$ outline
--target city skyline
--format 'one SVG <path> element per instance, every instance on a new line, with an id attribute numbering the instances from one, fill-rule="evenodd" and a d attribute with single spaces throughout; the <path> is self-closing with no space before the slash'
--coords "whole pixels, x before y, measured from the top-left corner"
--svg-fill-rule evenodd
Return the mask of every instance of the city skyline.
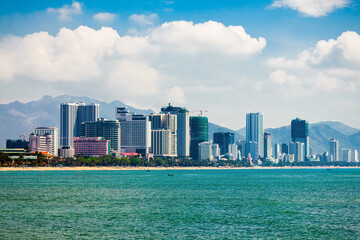
<path id="1" fill-rule="evenodd" d="M 38 96 L 67 94 L 81 96 L 85 95 L 105 101 L 120 100 L 130 106 L 153 109 L 156 113 L 164 103 L 170 102 L 176 105 L 186 105 L 190 109 L 208 110 L 208 117 L 220 125 L 234 129 L 244 126 L 237 123 L 249 112 L 263 112 L 267 119 L 265 127 L 278 127 L 297 117 L 305 119 L 311 123 L 325 120 L 340 121 L 360 129 L 360 113 L 355 110 L 360 108 L 359 77 L 360 10 L 355 1 L 334 1 L 330 3 L 316 1 L 298 2 L 279 0 L 278 1 L 222 2 L 211 1 L 194 3 L 170 1 L 154 2 L 143 1 L 129 2 L 59 1 L 55 3 L 34 0 L 30 5 L 25 1 L 0 1 L 0 59 L 3 59 L 0 74 L 0 103 L 6 103 L 16 100 L 25 101 L 36 100 Z"/>

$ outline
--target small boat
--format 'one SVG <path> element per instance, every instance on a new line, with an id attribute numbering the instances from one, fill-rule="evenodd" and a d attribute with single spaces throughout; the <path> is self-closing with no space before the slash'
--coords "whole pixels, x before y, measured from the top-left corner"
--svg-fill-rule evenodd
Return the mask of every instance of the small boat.
<path id="1" fill-rule="evenodd" d="M 174 176 L 174 174 L 168 174 L 168 176 Z"/>
<path id="2" fill-rule="evenodd" d="M 150 172 L 152 170 L 146 170 L 146 172 Z"/>

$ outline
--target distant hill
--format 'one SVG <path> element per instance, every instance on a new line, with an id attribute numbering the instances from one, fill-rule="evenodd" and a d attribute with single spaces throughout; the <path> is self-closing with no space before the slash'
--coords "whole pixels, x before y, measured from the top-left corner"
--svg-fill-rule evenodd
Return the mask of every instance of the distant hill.
<path id="1" fill-rule="evenodd" d="M 66 95 L 62 95 L 57 97 L 45 96 L 39 100 L 26 103 L 22 103 L 18 101 L 15 101 L 8 104 L 0 104 L 0 148 L 4 148 L 6 144 L 6 139 L 18 139 L 20 135 L 24 134 L 28 135 L 34 131 L 35 127 L 47 126 L 52 127 L 59 127 L 60 103 L 75 102 L 95 103 L 100 104 L 100 116 L 109 119 L 115 119 L 115 107 L 119 107 L 123 106 L 127 107 L 131 112 L 135 112 L 141 114 L 149 114 L 154 111 L 149 109 L 145 110 L 137 109 L 127 105 L 120 101 L 115 101 L 108 103 L 86 97 L 79 97 Z"/>
<path id="2" fill-rule="evenodd" d="M 357 129 L 348 126 L 340 122 L 318 122 L 320 123 L 310 124 L 309 133 L 310 153 L 314 154 L 317 153 L 330 152 L 330 145 L 329 141 L 333 138 L 339 140 L 339 147 L 340 151 L 343 148 L 356 149 L 360 152 L 360 131 Z M 265 131 L 270 132 L 272 136 L 272 143 L 287 143 L 291 142 L 291 126 L 283 126 L 285 127 L 265 129 Z M 347 135 L 351 133 L 357 131 L 355 134 Z"/>
<path id="3" fill-rule="evenodd" d="M 149 114 L 154 111 L 150 109 L 144 110 L 131 107 L 120 101 L 115 101 L 108 103 L 86 97 L 80 97 L 65 95 L 55 97 L 45 96 L 39 100 L 26 103 L 15 101 L 8 104 L 0 104 L 0 148 L 5 148 L 6 139 L 17 139 L 24 133 L 29 134 L 33 132 L 35 127 L 46 126 L 52 126 L 59 127 L 60 103 L 75 102 L 96 103 L 100 104 L 100 116 L 106 118 L 111 119 L 115 119 L 115 107 L 125 106 L 132 112 L 143 114 Z M 345 148 L 360 150 L 360 130 L 349 126 L 339 122 L 324 121 L 318 123 L 310 124 L 309 134 L 310 136 L 310 149 L 312 153 L 321 153 L 329 150 L 329 139 L 334 138 L 339 140 L 340 149 Z M 270 128 L 264 130 L 272 134 L 272 143 L 287 143 L 291 142 L 290 130 L 290 126 L 284 126 L 279 128 Z M 246 131 L 245 127 L 236 131 L 218 125 L 213 123 L 209 123 L 209 140 L 213 140 L 213 133 L 218 131 L 227 132 L 233 132 L 235 135 L 235 140 L 245 140 Z"/>

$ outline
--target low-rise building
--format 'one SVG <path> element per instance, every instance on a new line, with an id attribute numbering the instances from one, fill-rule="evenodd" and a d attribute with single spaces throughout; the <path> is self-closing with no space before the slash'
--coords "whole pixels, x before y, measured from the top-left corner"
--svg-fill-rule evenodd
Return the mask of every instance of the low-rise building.
<path id="1" fill-rule="evenodd" d="M 74 147 L 75 155 L 92 156 L 100 156 L 109 155 L 110 153 L 110 141 L 100 137 L 94 137 L 86 138 L 78 137 L 74 137 Z"/>

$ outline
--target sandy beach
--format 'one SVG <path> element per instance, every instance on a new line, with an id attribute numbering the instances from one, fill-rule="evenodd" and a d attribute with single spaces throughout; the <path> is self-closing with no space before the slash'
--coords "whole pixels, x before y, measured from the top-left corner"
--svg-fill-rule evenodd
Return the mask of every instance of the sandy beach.
<path id="1" fill-rule="evenodd" d="M 360 167 L 350 167 L 328 166 L 306 167 L 300 166 L 296 166 L 292 167 L 288 166 L 284 167 L 262 167 L 258 166 L 254 167 L 122 167 L 112 166 L 106 167 L 108 166 L 94 167 L 83 166 L 63 167 L 50 167 L 44 166 L 46 167 L 0 167 L 0 171 L 78 171 L 109 170 L 212 170 L 235 169 L 338 169 L 340 168 L 359 169 Z"/>

